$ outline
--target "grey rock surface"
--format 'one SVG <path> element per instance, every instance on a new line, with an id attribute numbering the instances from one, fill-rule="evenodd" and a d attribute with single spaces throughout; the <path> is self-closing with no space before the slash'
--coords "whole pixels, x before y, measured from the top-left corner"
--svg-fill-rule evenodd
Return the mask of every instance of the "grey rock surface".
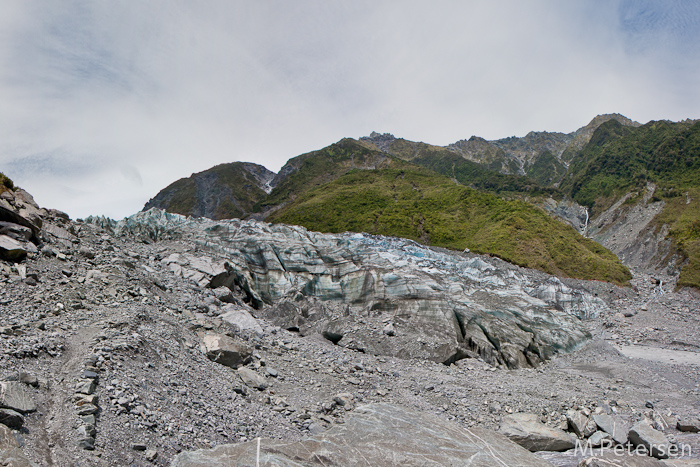
<path id="1" fill-rule="evenodd" d="M 261 465 L 270 466 L 397 466 L 437 466 L 456 465 L 468 467 L 491 467 L 496 465 L 530 467 L 551 465 L 499 434 L 488 430 L 478 428 L 466 429 L 433 416 L 386 404 L 372 404 L 357 408 L 344 424 L 335 426 L 329 430 L 296 443 L 288 443 L 265 439 L 260 441 L 260 458 L 256 457 L 258 445 L 256 441 L 234 445 L 224 445 L 211 449 L 179 454 L 171 463 L 171 467 L 204 467 L 228 465 L 249 466 Z"/>
<path id="2" fill-rule="evenodd" d="M 24 413 L 36 411 L 37 407 L 35 401 L 25 385 L 19 382 L 13 381 L 8 381 L 4 382 L 0 382 L 0 407 L 14 410 L 21 413 Z"/>
<path id="3" fill-rule="evenodd" d="M 651 456 L 662 459 L 665 459 L 669 457 L 670 442 L 663 433 L 652 428 L 646 420 L 642 420 L 630 428 L 629 433 L 629 441 L 636 446 L 643 446 L 647 449 Z"/>
<path id="4" fill-rule="evenodd" d="M 520 413 L 507 416 L 503 420 L 499 432 L 521 446 L 531 451 L 566 451 L 575 447 L 575 437 L 571 434 L 559 429 L 547 426 L 541 423 L 538 416 L 534 414 Z"/>
<path id="5" fill-rule="evenodd" d="M 249 346 L 239 340 L 223 335 L 207 333 L 202 338 L 202 344 L 204 352 L 211 361 L 233 368 L 237 368 L 244 364 L 250 359 L 252 352 Z"/>
<path id="6" fill-rule="evenodd" d="M 614 441 L 619 444 L 623 444 L 627 443 L 629 426 L 622 420 L 618 417 L 616 417 L 606 414 L 593 414 L 592 417 L 595 422 L 600 429 L 601 430 L 611 435 Z"/>

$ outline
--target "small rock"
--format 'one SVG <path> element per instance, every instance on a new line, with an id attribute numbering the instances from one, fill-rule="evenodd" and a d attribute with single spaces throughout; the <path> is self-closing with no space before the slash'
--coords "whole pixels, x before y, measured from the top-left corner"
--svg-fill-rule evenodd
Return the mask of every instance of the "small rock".
<path id="1" fill-rule="evenodd" d="M 95 379 L 99 376 L 98 375 L 96 372 L 90 370 L 84 370 L 82 374 L 82 378 L 87 379 Z"/>
<path id="2" fill-rule="evenodd" d="M 23 383 L 34 387 L 38 387 L 39 386 L 39 382 L 36 376 L 29 374 L 25 372 L 21 372 L 20 371 L 18 380 Z"/>
<path id="3" fill-rule="evenodd" d="M 383 329 L 383 333 L 388 336 L 395 336 L 396 334 L 395 327 L 394 329 L 393 323 L 388 323 Z"/>
<path id="4" fill-rule="evenodd" d="M 87 414 L 89 415 L 84 415 L 80 416 L 81 421 L 86 425 L 93 425 L 93 427 L 96 423 L 96 419 L 94 415 L 95 414 Z"/>
<path id="5" fill-rule="evenodd" d="M 566 413 L 566 418 L 571 429 L 580 439 L 585 437 L 584 433 L 588 422 L 588 418 L 582 412 L 573 409 L 569 409 Z"/>
<path id="6" fill-rule="evenodd" d="M 85 450 L 94 450 L 95 438 L 91 437 L 86 437 L 79 439 L 77 443 L 78 447 Z"/>
<path id="7" fill-rule="evenodd" d="M 96 429 L 94 425 L 81 425 L 77 430 L 80 437 L 83 438 L 90 437 L 95 438 L 96 436 Z"/>
<path id="8" fill-rule="evenodd" d="M 158 452 L 154 450 L 147 450 L 145 453 L 145 457 L 147 461 L 151 462 L 155 461 L 158 456 Z"/>
<path id="9" fill-rule="evenodd" d="M 76 392 L 88 395 L 93 394 L 96 388 L 96 384 L 94 379 L 86 379 L 78 382 L 76 386 Z"/>
<path id="10" fill-rule="evenodd" d="M 691 432 L 695 433 L 700 432 L 700 420 L 682 420 L 677 421 L 676 427 L 679 431 L 686 432 Z"/>
<path id="11" fill-rule="evenodd" d="M 99 411 L 99 407 L 96 406 L 91 404 L 86 404 L 84 405 L 79 407 L 77 411 L 77 415 L 80 416 L 95 414 Z"/>
<path id="12" fill-rule="evenodd" d="M 241 379 L 246 386 L 260 390 L 264 390 L 269 386 L 267 382 L 263 376 L 254 371 L 250 369 L 245 367 L 238 368 L 238 373 Z"/>
<path id="13" fill-rule="evenodd" d="M 319 434 L 327 430 L 322 426 L 322 425 L 316 422 L 312 422 L 307 428 L 310 433 L 314 435 L 315 435 Z"/>
<path id="14" fill-rule="evenodd" d="M 136 444 L 132 444 L 131 449 L 137 451 L 145 451 L 147 450 L 147 446 L 145 444 L 135 443 Z"/>

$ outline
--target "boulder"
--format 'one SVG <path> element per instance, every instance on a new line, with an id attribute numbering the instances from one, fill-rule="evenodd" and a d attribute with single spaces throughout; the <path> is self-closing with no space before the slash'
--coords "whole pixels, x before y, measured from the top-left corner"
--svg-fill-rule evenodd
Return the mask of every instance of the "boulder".
<path id="1" fill-rule="evenodd" d="M 0 382 L 0 408 L 8 408 L 21 413 L 26 413 L 36 411 L 37 407 L 31 395 L 24 384 L 16 381 L 10 381 L 8 382 Z"/>
<path id="2" fill-rule="evenodd" d="M 580 438 L 585 438 L 586 428 L 589 420 L 587 416 L 580 411 L 572 409 L 569 409 L 566 413 L 566 418 L 569 426 L 573 432 Z"/>
<path id="3" fill-rule="evenodd" d="M 610 434 L 603 431 L 597 431 L 591 435 L 588 439 L 588 445 L 592 447 L 608 446 L 613 444 L 613 440 Z"/>
<path id="4" fill-rule="evenodd" d="M 222 302 L 227 303 L 234 303 L 234 298 L 231 290 L 226 287 L 219 287 L 214 289 L 213 290 L 214 296 Z"/>
<path id="5" fill-rule="evenodd" d="M 209 360 L 232 368 L 236 368 L 248 362 L 252 355 L 252 349 L 242 341 L 227 336 L 216 334 L 205 334 L 202 339 L 203 350 Z"/>
<path id="6" fill-rule="evenodd" d="M 687 419 L 681 419 L 677 421 L 676 428 L 680 431 L 687 432 L 691 432 L 695 433 L 700 432 L 700 420 L 694 419 L 695 420 Z"/>
<path id="7" fill-rule="evenodd" d="M 663 433 L 652 428 L 646 420 L 642 420 L 634 425 L 629 431 L 629 441 L 636 446 L 644 446 L 648 451 L 651 456 L 661 459 L 665 459 L 669 457 L 670 442 Z"/>
<path id="8" fill-rule="evenodd" d="M 548 462 L 538 457 L 499 434 L 483 428 L 468 429 L 430 414 L 422 413 L 387 404 L 370 404 L 356 409 L 343 424 L 336 425 L 321 433 L 295 443 L 287 443 L 277 440 L 261 439 L 258 458 L 258 441 L 229 445 L 221 445 L 212 449 L 181 453 L 173 461 L 170 467 L 199 467 L 221 465 L 253 466 L 257 465 L 310 467 L 335 466 L 436 466 L 449 465 L 469 467 L 514 466 L 528 467 L 552 465 Z"/>
<path id="9" fill-rule="evenodd" d="M 9 222 L 0 221 L 0 235 L 6 235 L 19 241 L 30 241 L 32 237 L 32 232 L 29 228 L 15 223 Z"/>
<path id="10" fill-rule="evenodd" d="M 248 330 L 262 335 L 263 331 L 262 328 L 258 322 L 246 309 L 232 305 L 228 305 L 224 307 L 225 314 L 224 312 L 219 318 L 237 327 L 241 330 Z"/>
<path id="11" fill-rule="evenodd" d="M 264 377 L 253 370 L 245 367 L 238 368 L 238 373 L 241 379 L 246 386 L 257 389 L 262 390 L 266 389 L 269 385 Z"/>
<path id="12" fill-rule="evenodd" d="M 0 259 L 13 262 L 20 262 L 26 257 L 29 252 L 24 243 L 21 242 L 7 235 L 0 235 Z"/>
<path id="13" fill-rule="evenodd" d="M 572 435 L 560 429 L 549 427 L 541 423 L 538 416 L 534 414 L 519 413 L 505 417 L 502 422 L 499 432 L 518 444 L 531 451 L 564 451 L 575 448 L 576 443 L 576 438 Z"/>
<path id="14" fill-rule="evenodd" d="M 595 422 L 600 429 L 601 430 L 611 435 L 615 442 L 622 445 L 627 443 L 629 426 L 619 418 L 606 414 L 593 414 L 592 417 Z"/>

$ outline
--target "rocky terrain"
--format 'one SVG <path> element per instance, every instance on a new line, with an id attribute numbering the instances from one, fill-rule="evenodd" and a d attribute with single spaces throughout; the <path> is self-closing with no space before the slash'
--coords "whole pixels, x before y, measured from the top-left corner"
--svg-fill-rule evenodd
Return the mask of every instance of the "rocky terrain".
<path id="1" fill-rule="evenodd" d="M 254 222 L 194 220 L 154 210 L 115 223 L 102 217 L 73 222 L 63 213 L 39 208 L 25 191 L 3 192 L 0 279 L 0 465 L 110 466 L 187 465 L 579 465 L 700 465 L 700 385 L 700 296 L 687 288 L 676 292 L 673 274 L 636 270 L 631 287 L 556 278 L 508 264 L 492 257 L 433 249 L 404 240 L 355 234 L 321 235 L 300 228 Z M 656 458 L 671 451 L 671 459 L 624 458 L 625 464 L 602 464 L 612 449 L 576 450 L 576 438 L 580 447 L 632 442 L 635 447 L 654 444 Z"/>

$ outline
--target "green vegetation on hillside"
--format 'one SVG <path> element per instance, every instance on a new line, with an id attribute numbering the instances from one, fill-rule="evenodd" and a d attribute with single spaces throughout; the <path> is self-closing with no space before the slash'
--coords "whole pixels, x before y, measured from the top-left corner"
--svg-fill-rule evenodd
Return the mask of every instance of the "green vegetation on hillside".
<path id="1" fill-rule="evenodd" d="M 14 184 L 12 180 L 2 173 L 0 171 L 0 193 L 10 190 L 14 190 Z"/>
<path id="2" fill-rule="evenodd" d="M 311 189 L 332 181 L 354 169 L 372 169 L 390 166 L 403 163 L 402 162 L 376 150 L 369 148 L 355 140 L 347 138 L 325 148 L 298 156 L 289 160 L 281 170 L 280 173 L 290 172 L 272 191 L 267 198 L 256 205 L 256 211 L 264 211 L 265 209 L 281 205 L 294 199 L 301 194 Z"/>
<path id="3" fill-rule="evenodd" d="M 498 160 L 493 170 L 489 165 L 480 164 L 466 159 L 452 150 L 423 143 L 408 141 L 400 138 L 392 141 L 389 150 L 390 154 L 413 164 L 428 168 L 433 171 L 451 178 L 463 185 L 484 191 L 505 195 L 517 196 L 522 193 L 531 196 L 538 196 L 542 195 L 557 196 L 557 190 L 552 188 L 546 188 L 531 178 L 518 175 L 508 175 L 499 173 L 501 166 L 501 159 Z"/>
<path id="4" fill-rule="evenodd" d="M 530 196 L 558 196 L 558 191 L 553 188 L 545 188 L 532 179 L 523 176 L 502 174 L 488 169 L 477 163 L 467 160 L 456 154 L 447 151 L 443 153 L 425 155 L 411 160 L 415 164 L 428 168 L 433 171 L 451 178 L 463 185 L 480 190 L 498 194 L 516 196 L 522 194 L 526 194 Z"/>
<path id="5" fill-rule="evenodd" d="M 647 181 L 656 183 L 661 187 L 682 190 L 700 185 L 700 122 L 692 124 L 684 122 L 672 123 L 664 121 L 650 122 L 637 128 L 625 127 L 615 120 L 609 120 L 601 125 L 594 133 L 591 139 L 571 165 L 569 173 L 561 185 L 561 189 L 568 193 L 578 202 L 591 208 L 594 214 L 601 212 L 627 192 L 644 187 Z"/>
<path id="6" fill-rule="evenodd" d="M 566 174 L 566 167 L 548 150 L 543 150 L 528 166 L 526 170 L 526 176 L 534 180 L 539 184 L 543 186 L 550 186 L 560 180 Z"/>
<path id="7" fill-rule="evenodd" d="M 660 190 L 661 197 L 666 203 L 662 212 L 653 220 L 657 229 L 666 223 L 670 228 L 669 234 L 674 239 L 676 251 L 686 258 L 687 264 L 683 265 L 677 283 L 678 287 L 688 286 L 700 288 L 700 187 L 693 187 L 684 192 L 677 190 Z"/>
<path id="8" fill-rule="evenodd" d="M 613 119 L 600 125 L 589 142 L 575 158 L 560 188 L 571 195 L 577 202 L 592 208 L 592 214 L 596 215 L 608 208 L 624 194 L 636 190 L 642 193 L 648 182 L 656 183 L 655 200 L 665 200 L 664 210 L 654 219 L 654 226 L 659 230 L 664 223 L 670 227 L 669 236 L 674 242 L 673 252 L 679 252 L 684 259 L 677 286 L 690 286 L 700 288 L 700 208 L 697 203 L 700 196 L 700 122 L 678 122 L 656 121 L 637 127 L 626 127 Z"/>
<path id="9" fill-rule="evenodd" d="M 506 201 L 496 196 L 456 184 L 452 181 L 429 170 L 407 166 L 369 171 L 355 170 L 327 184 L 311 189 L 269 217 L 268 221 L 302 225 L 309 229 L 324 232 L 356 231 L 409 238 L 426 244 L 460 250 L 467 248 L 479 253 L 490 253 L 510 262 L 554 274 L 585 279 L 600 279 L 624 285 L 632 276 L 613 254 L 598 244 L 581 236 L 572 228 L 561 223 L 529 204 L 519 201 Z"/>

